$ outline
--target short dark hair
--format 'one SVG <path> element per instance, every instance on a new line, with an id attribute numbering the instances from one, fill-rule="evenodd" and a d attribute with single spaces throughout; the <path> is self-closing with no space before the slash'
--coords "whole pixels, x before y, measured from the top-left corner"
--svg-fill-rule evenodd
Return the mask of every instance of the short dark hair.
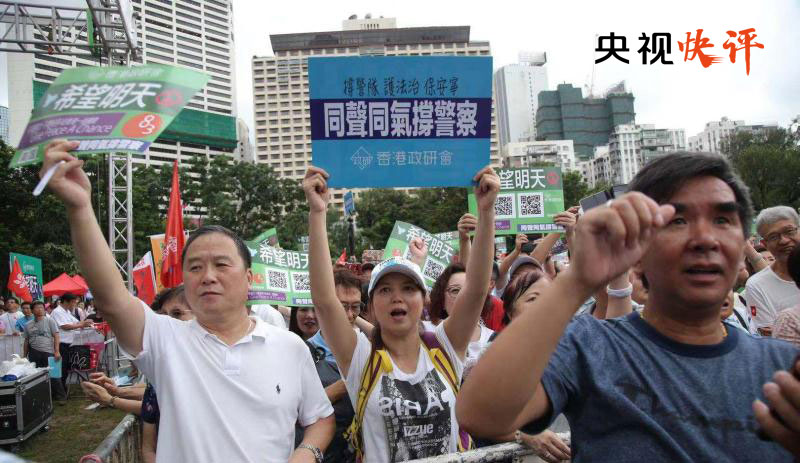
<path id="1" fill-rule="evenodd" d="M 787 261 L 788 271 L 789 274 L 794 281 L 797 286 L 800 287 L 800 246 L 795 246 L 793 250 L 790 254 Z"/>
<path id="2" fill-rule="evenodd" d="M 365 271 L 374 269 L 375 265 L 373 262 L 367 262 L 361 265 L 362 272 Z"/>
<path id="3" fill-rule="evenodd" d="M 750 233 L 753 210 L 748 188 L 735 172 L 727 159 L 720 155 L 709 153 L 691 153 L 679 150 L 654 160 L 643 167 L 628 185 L 628 191 L 637 191 L 645 194 L 661 205 L 670 199 L 687 181 L 697 177 L 710 176 L 720 179 L 731 188 L 735 196 L 738 212 L 744 236 L 748 237 Z"/>
<path id="4" fill-rule="evenodd" d="M 32 310 L 38 305 L 42 305 L 44 309 L 45 307 L 45 305 L 43 301 L 39 300 L 33 300 L 35 301 L 31 302 L 31 308 Z"/>
<path id="5" fill-rule="evenodd" d="M 22 307 L 26 306 L 26 305 L 30 307 L 31 307 L 31 303 L 26 301 L 24 301 L 19 305 Z"/>
<path id="6" fill-rule="evenodd" d="M 546 273 L 540 268 L 526 273 L 512 280 L 506 287 L 502 295 L 503 308 L 504 312 L 503 321 L 506 325 L 511 322 L 511 315 L 514 305 L 520 296 L 542 277 L 547 278 Z"/>
<path id="7" fill-rule="evenodd" d="M 194 240 L 195 240 L 201 236 L 213 233 L 218 233 L 228 237 L 233 241 L 241 258 L 245 264 L 245 268 L 248 269 L 252 266 L 252 258 L 249 249 L 245 243 L 237 234 L 225 227 L 218 225 L 204 225 L 191 233 L 188 239 L 184 245 L 181 258 L 183 263 L 186 257 L 187 251 Z"/>
<path id="8" fill-rule="evenodd" d="M 161 312 L 164 304 L 173 299 L 179 297 L 184 297 L 184 285 L 182 284 L 175 287 L 162 290 L 155 298 L 153 302 L 150 307 L 153 311 L 157 312 Z"/>
<path id="9" fill-rule="evenodd" d="M 334 287 L 353 288 L 361 292 L 362 280 L 356 276 L 353 272 L 347 269 L 342 269 L 334 271 Z"/>
<path id="10" fill-rule="evenodd" d="M 78 298 L 77 296 L 71 293 L 66 293 L 61 296 L 60 300 L 68 303 Z"/>

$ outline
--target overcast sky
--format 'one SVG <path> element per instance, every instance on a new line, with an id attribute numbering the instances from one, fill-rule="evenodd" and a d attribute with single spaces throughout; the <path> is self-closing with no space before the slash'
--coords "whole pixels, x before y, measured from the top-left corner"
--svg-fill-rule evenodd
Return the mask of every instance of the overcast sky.
<path id="1" fill-rule="evenodd" d="M 445 2 L 409 0 L 385 2 L 355 0 L 339 1 L 268 2 L 253 0 L 234 0 L 234 21 L 238 112 L 253 129 L 251 57 L 272 55 L 269 34 L 341 30 L 341 21 L 352 14 L 395 17 L 399 27 L 448 26 L 471 25 L 471 40 L 490 41 L 495 69 L 516 62 L 519 51 L 546 51 L 550 89 L 562 82 L 581 87 L 591 82 L 597 35 L 612 33 L 627 36 L 629 65 L 612 59 L 594 66 L 595 92 L 601 92 L 618 81 L 625 80 L 635 97 L 636 121 L 666 128 L 685 128 L 688 137 L 701 131 L 705 123 L 726 116 L 752 123 L 776 123 L 785 126 L 800 112 L 800 3 L 796 0 L 712 0 L 633 1 L 615 0 L 557 1 L 473 1 Z M 642 33 L 668 32 L 672 34 L 672 65 L 642 65 L 638 50 Z M 724 58 L 719 63 L 703 69 L 698 59 L 685 62 L 676 42 L 700 27 L 714 47 L 706 51 Z M 752 49 L 750 76 L 746 75 L 743 51 L 738 53 L 735 65 L 729 62 L 728 51 L 723 48 L 728 29 L 738 31 L 753 27 L 764 49 Z M 0 105 L 7 101 L 6 85 L 0 85 Z M 0 57 L 0 79 L 6 80 L 4 57 Z"/>

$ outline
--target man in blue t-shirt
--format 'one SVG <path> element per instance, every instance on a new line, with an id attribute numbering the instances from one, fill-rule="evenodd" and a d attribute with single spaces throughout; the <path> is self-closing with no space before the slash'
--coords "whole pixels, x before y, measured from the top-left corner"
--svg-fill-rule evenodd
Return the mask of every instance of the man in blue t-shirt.
<path id="1" fill-rule="evenodd" d="M 720 309 L 736 277 L 753 214 L 747 189 L 722 156 L 677 152 L 645 165 L 628 187 L 631 192 L 580 217 L 572 245 L 571 265 L 535 298 L 524 292 L 514 304 L 522 313 L 491 346 L 463 386 L 457 405 L 459 423 L 473 434 L 489 437 L 521 428 L 524 432 L 539 433 L 561 412 L 568 418 L 572 430 L 572 461 L 659 462 L 736 461 L 794 461 L 782 445 L 800 454 L 799 382 L 783 370 L 791 368 L 799 350 L 789 344 L 772 339 L 754 338 L 720 321 Z M 636 265 L 649 292 L 643 312 L 603 322 L 585 314 L 570 323 L 573 314 L 592 292 L 603 289 L 610 279 Z M 776 424 L 758 399 L 765 400 L 783 416 L 787 426 Z M 758 438 L 756 431 L 761 423 L 780 444 Z"/>

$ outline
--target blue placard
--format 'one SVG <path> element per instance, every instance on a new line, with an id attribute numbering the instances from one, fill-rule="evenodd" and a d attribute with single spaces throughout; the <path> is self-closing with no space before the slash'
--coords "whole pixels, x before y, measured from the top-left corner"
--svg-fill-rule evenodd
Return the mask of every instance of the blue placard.
<path id="1" fill-rule="evenodd" d="M 492 103 L 492 57 L 425 56 L 418 57 L 309 57 L 310 104 L 313 164 L 327 170 L 330 175 L 329 185 L 333 187 L 434 187 L 469 186 L 475 173 L 490 162 L 490 146 Z"/>
<path id="2" fill-rule="evenodd" d="M 343 198 L 345 215 L 349 217 L 355 213 L 355 207 L 353 193 L 349 191 L 345 193 Z"/>

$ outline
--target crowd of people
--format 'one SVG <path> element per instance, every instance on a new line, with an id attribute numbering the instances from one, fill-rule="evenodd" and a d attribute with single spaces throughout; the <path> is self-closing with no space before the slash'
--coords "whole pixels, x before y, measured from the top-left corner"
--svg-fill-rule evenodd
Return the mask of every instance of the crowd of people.
<path id="1" fill-rule="evenodd" d="M 423 239 L 411 240 L 407 257 L 392 257 L 359 274 L 333 265 L 327 238 L 328 172 L 311 166 L 302 183 L 309 207 L 309 269 L 313 307 L 247 306 L 247 293 L 252 276 L 249 250 L 239 236 L 220 226 L 203 226 L 190 235 L 183 249 L 184 284 L 160 295 L 150 308 L 126 290 L 91 208 L 90 185 L 80 160 L 68 153 L 76 144 L 62 140 L 48 146 L 43 171 L 62 160 L 49 186 L 67 209 L 75 252 L 98 309 L 148 382 L 122 389 L 101 373 L 83 386 L 93 400 L 142 415 L 144 461 L 395 462 L 446 454 L 499 442 L 517 442 L 532 448 L 545 461 L 791 461 L 800 456 L 800 237 L 797 211 L 783 205 L 759 211 L 754 224 L 760 240 L 748 240 L 753 214 L 748 192 L 724 158 L 708 154 L 673 153 L 650 163 L 631 182 L 628 193 L 586 212 L 573 207 L 554 217 L 563 230 L 537 239 L 519 234 L 509 255 L 495 255 L 494 205 L 501 183 L 491 167 L 474 175 L 478 216 L 465 214 L 458 223 L 460 255 L 428 289 L 420 269 L 428 249 Z M 562 413 L 570 424 L 571 438 L 567 443 L 546 428 Z M 569 262 L 552 257 L 559 238 L 567 243 Z M 54 353 L 61 349 L 64 338 L 49 342 Z M 75 326 L 67 320 L 54 320 L 60 329 Z"/>

